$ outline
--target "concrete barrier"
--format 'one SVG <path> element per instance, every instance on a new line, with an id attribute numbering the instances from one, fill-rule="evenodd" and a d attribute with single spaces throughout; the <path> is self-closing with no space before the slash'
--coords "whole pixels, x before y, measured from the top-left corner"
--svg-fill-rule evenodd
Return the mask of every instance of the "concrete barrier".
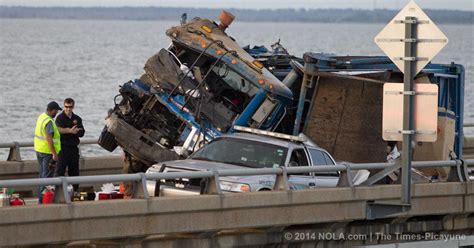
<path id="1" fill-rule="evenodd" d="M 81 158 L 79 166 L 81 175 L 92 175 L 115 174 L 121 173 L 121 171 L 123 164 L 120 157 L 116 155 L 112 156 L 108 156 L 94 157 L 87 157 Z M 37 178 L 38 176 L 38 162 L 35 160 L 18 161 L 0 161 L 0 180 L 16 179 Z"/>
<path id="2" fill-rule="evenodd" d="M 87 175 L 97 175 L 120 174 L 122 171 L 123 163 L 119 155 L 108 155 L 110 156 L 90 157 L 84 157 L 80 159 L 80 175 L 86 176 Z M 35 160 L 27 160 L 25 161 L 0 161 L 0 180 L 21 179 L 38 178 L 39 174 L 38 169 L 38 162 Z M 14 189 L 28 196 L 37 196 L 37 187 L 19 187 Z M 94 186 L 96 187 L 100 185 L 96 184 L 88 184 L 83 186 Z"/>
<path id="3" fill-rule="evenodd" d="M 401 189 L 399 185 L 383 185 L 374 187 L 336 188 L 328 188 L 294 191 L 280 191 L 186 197 L 164 197 L 156 198 L 74 203 L 39 206 L 9 207 L 0 208 L 0 244 L 7 246 L 43 244 L 62 244 L 77 240 L 112 239 L 142 237 L 158 234 L 189 233 L 245 228 L 281 227 L 310 224 L 344 222 L 367 219 L 367 202 L 392 203 L 399 202 Z M 445 183 L 417 184 L 412 187 L 412 208 L 407 212 L 392 216 L 403 217 L 445 215 L 466 215 L 474 213 L 474 183 Z"/>

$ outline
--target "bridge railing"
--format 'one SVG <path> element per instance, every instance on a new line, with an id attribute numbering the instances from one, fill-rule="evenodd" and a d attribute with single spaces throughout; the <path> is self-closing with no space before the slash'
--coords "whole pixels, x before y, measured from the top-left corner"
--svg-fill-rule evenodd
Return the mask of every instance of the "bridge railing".
<path id="1" fill-rule="evenodd" d="M 9 153 L 7 159 L 7 161 L 22 161 L 22 159 L 20 149 L 21 148 L 33 147 L 33 145 L 34 145 L 32 141 L 28 142 L 12 142 L 0 143 L 0 149 L 9 149 Z M 470 151 L 474 149 L 471 145 L 472 141 L 474 137 L 466 137 L 465 139 L 465 143 L 469 143 L 467 147 L 465 147 L 465 152 L 469 153 L 469 154 L 465 154 L 469 157 L 474 156 L 474 154 L 470 154 Z M 80 147 L 82 145 L 92 145 L 97 144 L 98 140 L 98 138 L 91 138 L 89 139 L 81 139 Z M 464 128 L 472 128 L 474 127 L 474 123 L 466 123 L 465 125 L 464 123 Z"/>
<path id="2" fill-rule="evenodd" d="M 33 147 L 35 143 L 31 142 L 14 142 L 0 143 L 0 149 L 9 149 L 9 153 L 7 159 L 7 161 L 22 161 L 21 152 L 20 153 L 20 148 L 26 148 Z M 90 145 L 97 144 L 98 140 L 97 138 L 93 139 L 81 139 L 80 145 L 79 147 L 82 145 Z"/>
<path id="3" fill-rule="evenodd" d="M 397 169 L 398 163 L 376 163 L 350 164 L 346 164 L 297 167 L 289 167 L 250 169 L 240 169 L 205 171 L 153 173 L 146 173 L 91 176 L 64 177 L 33 179 L 0 180 L 0 188 L 11 187 L 37 186 L 56 185 L 55 203 L 72 203 L 66 187 L 70 184 L 97 183 L 128 182 L 134 182 L 134 187 L 133 198 L 149 198 L 147 187 L 147 181 L 158 181 L 164 179 L 186 178 L 191 179 L 200 178 L 207 179 L 204 194 L 222 194 L 219 182 L 219 177 L 234 176 L 271 175 L 276 175 L 274 190 L 289 190 L 288 175 L 304 173 L 331 172 L 345 172 L 348 186 L 353 187 L 350 170 L 382 170 L 383 174 Z M 467 173 L 467 167 L 474 166 L 474 159 L 468 160 L 430 161 L 417 161 L 412 163 L 412 168 L 449 167 L 456 169 L 451 170 L 457 181 L 470 181 L 469 177 Z M 159 184 L 155 184 L 155 192 L 159 186 Z"/>
<path id="4" fill-rule="evenodd" d="M 9 149 L 9 154 L 7 158 L 7 161 L 22 161 L 21 157 L 20 148 L 24 148 L 31 147 L 34 145 L 32 141 L 28 142 L 12 142 L 0 143 L 0 149 Z M 81 141 L 80 145 L 90 145 L 97 144 L 98 140 L 98 138 L 92 138 L 88 139 L 81 139 Z M 465 123 L 463 128 L 472 128 L 474 127 L 474 123 Z M 474 139 L 470 137 L 466 139 Z"/>

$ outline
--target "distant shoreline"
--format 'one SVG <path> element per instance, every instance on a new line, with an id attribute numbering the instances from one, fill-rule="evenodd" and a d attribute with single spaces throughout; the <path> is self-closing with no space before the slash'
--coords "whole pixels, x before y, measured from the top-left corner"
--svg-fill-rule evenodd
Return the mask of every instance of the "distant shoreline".
<path id="1" fill-rule="evenodd" d="M 62 21 L 108 21 L 112 22 L 117 21 L 121 21 L 128 22 L 126 21 L 141 22 L 151 22 L 155 21 L 162 22 L 160 21 L 167 22 L 174 22 L 173 26 L 174 25 L 179 25 L 179 19 L 174 20 L 168 19 L 149 19 L 145 20 L 143 19 L 139 20 L 131 19 L 103 19 L 71 18 L 48 18 L 26 17 L 18 18 L 0 17 L 0 20 L 39 20 Z M 347 21 L 337 22 L 322 22 L 314 21 L 310 22 L 298 21 L 293 21 L 287 20 L 289 21 L 258 21 L 260 23 L 291 23 L 312 24 L 310 23 L 319 24 L 361 24 L 359 25 L 368 24 L 372 24 L 377 25 L 383 22 L 351 22 Z M 474 24 L 470 23 L 454 23 L 449 22 L 445 23 L 436 23 L 442 25 L 455 25 L 470 26 Z M 237 20 L 238 23 L 254 23 L 257 21 L 242 20 Z M 211 19 L 215 20 L 218 18 L 213 18 Z"/>
<path id="2" fill-rule="evenodd" d="M 192 8 L 172 8 L 150 7 L 14 7 L 0 6 L 0 18 L 23 19 L 64 19 L 87 20 L 123 20 L 150 21 L 154 20 L 173 21 L 179 21 L 181 14 L 186 12 L 189 19 L 197 16 L 205 18 L 217 19 L 220 9 Z M 241 9 L 227 9 L 235 15 L 237 20 L 244 22 L 282 22 L 321 23 L 385 23 L 391 20 L 398 10 L 377 9 L 375 10 L 353 9 L 280 9 L 273 10 L 267 9 L 258 10 Z M 474 24 L 474 11 L 446 10 L 433 10 L 429 9 L 425 12 L 437 23 L 444 24 Z"/>

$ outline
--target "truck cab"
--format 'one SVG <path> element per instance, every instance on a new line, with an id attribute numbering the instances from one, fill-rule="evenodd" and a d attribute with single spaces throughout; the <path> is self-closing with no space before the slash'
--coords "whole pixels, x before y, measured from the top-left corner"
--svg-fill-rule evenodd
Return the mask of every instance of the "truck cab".
<path id="1" fill-rule="evenodd" d="M 222 134 L 233 132 L 232 125 L 246 126 L 266 130 L 273 130 L 285 115 L 287 106 L 292 100 L 292 92 L 261 64 L 241 48 L 225 31 L 222 25 L 207 19 L 195 18 L 191 21 L 165 31 L 171 40 L 170 46 L 162 49 L 145 63 L 145 73 L 138 79 L 125 83 L 121 88 L 115 100 L 115 106 L 109 113 L 106 119 L 106 125 L 99 141 L 99 145 L 112 152 L 117 146 L 121 146 L 129 156 L 146 167 L 157 162 L 184 157 Z M 138 172 L 144 170 L 132 170 L 129 172 Z"/>

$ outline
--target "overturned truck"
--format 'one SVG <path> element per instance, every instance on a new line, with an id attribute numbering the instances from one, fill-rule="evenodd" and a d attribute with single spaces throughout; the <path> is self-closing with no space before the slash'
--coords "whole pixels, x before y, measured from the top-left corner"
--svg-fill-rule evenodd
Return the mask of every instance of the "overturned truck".
<path id="1" fill-rule="evenodd" d="M 235 17 L 224 11 L 220 15 L 221 24 L 205 19 L 196 18 L 166 31 L 172 42 L 168 48 L 162 49 L 147 61 L 141 78 L 125 83 L 115 99 L 115 107 L 109 112 L 106 125 L 98 143 L 111 152 L 118 146 L 122 147 L 128 158 L 124 168 L 126 173 L 143 172 L 152 164 L 184 157 L 220 135 L 234 131 L 233 126 L 243 126 L 295 135 L 303 132 L 320 146 L 333 154 L 336 160 L 364 163 L 387 161 L 387 153 L 394 150 L 396 142 L 387 142 L 382 139 L 382 113 L 383 83 L 388 82 L 402 82 L 402 74 L 387 56 L 339 56 L 317 53 L 306 53 L 302 59 L 292 56 L 278 42 L 273 45 L 271 51 L 263 47 L 241 48 L 225 31 Z M 416 78 L 416 83 L 436 84 L 439 88 L 438 103 L 438 140 L 434 143 L 416 143 L 414 160 L 444 160 L 457 157 L 462 159 L 464 82 L 464 67 L 456 64 L 443 65 L 429 63 Z M 446 181 L 449 172 L 438 170 L 426 174 Z"/>
<path id="2" fill-rule="evenodd" d="M 226 28 L 231 24 L 234 18 L 230 13 L 223 11 L 220 16 L 220 25 L 208 19 L 195 18 L 189 22 L 182 22 L 180 26 L 173 27 L 166 31 L 166 35 L 172 40 L 171 45 L 149 58 L 144 67 L 145 72 L 140 78 L 121 85 L 120 94 L 115 97 L 115 107 L 109 111 L 104 129 L 99 139 L 99 145 L 112 152 L 118 146 L 122 147 L 128 157 L 126 171 L 130 173 L 145 171 L 150 165 L 158 162 L 175 159 L 188 154 L 223 133 L 232 132 L 233 125 L 246 126 L 268 130 L 273 130 L 285 116 L 287 105 L 291 103 L 293 97 L 291 90 L 238 45 L 233 38 L 225 33 Z"/>

